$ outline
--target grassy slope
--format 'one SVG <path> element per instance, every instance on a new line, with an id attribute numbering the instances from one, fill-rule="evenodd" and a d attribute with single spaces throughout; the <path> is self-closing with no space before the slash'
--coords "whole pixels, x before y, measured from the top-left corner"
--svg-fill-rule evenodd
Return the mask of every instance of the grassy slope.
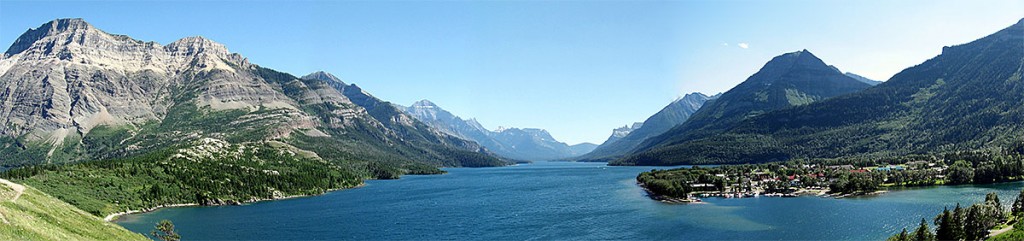
<path id="1" fill-rule="evenodd" d="M 241 202 L 277 198 L 284 196 L 321 194 L 328 190 L 354 187 L 362 182 L 354 173 L 323 161 L 292 155 L 282 149 L 259 143 L 231 144 L 212 142 L 174 151 L 160 151 L 130 158 L 86 162 L 68 165 L 52 166 L 41 166 L 13 170 L 0 174 L 17 181 L 22 181 L 94 215 L 102 216 L 127 210 L 139 210 L 160 205 L 194 203 L 220 203 L 214 200 Z M 213 150 L 205 153 L 199 150 Z"/>
<path id="2" fill-rule="evenodd" d="M 28 186 L 23 194 L 15 201 L 10 200 L 13 196 L 13 190 L 5 185 L 0 185 L 0 196 L 5 201 L 0 201 L 0 213 L 11 223 L 7 224 L 0 222 L 0 240 L 149 240 L 141 235 L 127 230 L 115 224 L 105 222 L 100 218 L 90 214 Z"/>
<path id="3" fill-rule="evenodd" d="M 1024 240 L 1024 230 L 1014 229 L 1009 231 L 987 239 L 987 240 L 992 241 L 1003 241 L 1020 240 Z"/>

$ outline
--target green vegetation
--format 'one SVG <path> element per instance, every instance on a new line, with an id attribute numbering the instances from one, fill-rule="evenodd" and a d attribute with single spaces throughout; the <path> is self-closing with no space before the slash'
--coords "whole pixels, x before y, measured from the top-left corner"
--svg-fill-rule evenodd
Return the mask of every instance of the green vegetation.
<path id="1" fill-rule="evenodd" d="M 1024 24 L 1019 23 L 992 35 L 963 45 L 944 48 L 942 54 L 919 65 L 906 69 L 880 85 L 857 92 L 803 105 L 771 111 L 758 115 L 738 115 L 721 112 L 715 115 L 696 114 L 682 126 L 706 126 L 696 122 L 703 121 L 710 127 L 673 130 L 654 139 L 637 153 L 612 162 L 617 165 L 683 165 L 754 163 L 797 159 L 854 157 L 871 158 L 886 158 L 914 154 L 946 153 L 977 150 L 1005 146 L 1021 141 L 1024 132 L 1024 80 L 1024 47 L 1020 43 L 1024 34 Z M 726 104 L 717 102 L 727 101 L 727 92 L 719 100 L 708 103 L 710 107 Z"/>
<path id="2" fill-rule="evenodd" d="M 190 203 L 205 205 L 218 205 L 277 198 L 295 195 L 309 195 L 320 194 L 328 190 L 353 187 L 361 183 L 361 179 L 353 172 L 321 160 L 301 156 L 287 149 L 273 147 L 265 143 L 230 144 L 212 139 L 205 139 L 192 145 L 178 149 L 167 149 L 129 158 L 94 161 L 68 165 L 42 165 L 13 169 L 1 174 L 4 178 L 22 181 L 97 216 L 102 216 L 127 210 L 141 210 L 162 205 Z"/>
<path id="3" fill-rule="evenodd" d="M 46 194 L 30 186 L 26 186 L 23 194 L 17 200 L 11 201 L 14 190 L 8 186 L 0 183 L 0 214 L 3 218 L 0 222 L 0 240 L 149 240 L 145 237 L 127 230 L 117 225 L 105 221 Z"/>
<path id="4" fill-rule="evenodd" d="M 1007 232 L 988 238 L 987 240 L 992 241 L 1015 241 L 1024 240 L 1024 229 L 1020 228 L 1018 228 L 1015 224 L 1014 229 L 1013 229 Z"/>
<path id="5" fill-rule="evenodd" d="M 255 68 L 254 73 L 297 102 L 300 109 L 259 107 L 254 109 L 215 110 L 196 101 L 206 82 L 216 76 L 220 70 L 196 73 L 179 86 L 173 86 L 167 101 L 171 103 L 162 119 L 134 125 L 97 126 L 83 136 L 74 134 L 55 147 L 51 143 L 0 136 L 0 164 L 12 169 L 0 173 L 2 177 L 26 183 L 92 214 L 101 216 L 132 210 L 145 210 L 159 206 L 179 204 L 220 205 L 301 195 L 315 195 L 331 190 L 358 186 L 366 179 L 393 179 L 408 174 L 441 174 L 441 166 L 501 166 L 509 163 L 472 147 L 474 143 L 449 136 L 432 133 L 425 125 L 414 120 L 410 126 L 385 121 L 389 129 L 369 117 L 347 115 L 360 107 L 347 103 L 306 101 L 318 94 L 314 88 L 331 88 L 321 81 L 299 80 L 293 76 L 264 68 Z M 293 129 L 296 116 L 312 116 L 317 129 Z M 375 108 L 372 114 L 386 116 L 395 115 L 385 108 Z M 325 134 L 305 135 L 306 131 Z"/>
<path id="6" fill-rule="evenodd" d="M 983 240 L 987 238 L 992 228 L 1011 225 L 1020 226 L 1018 222 L 1024 215 L 1020 208 L 1016 207 L 1016 203 L 1024 202 L 1024 190 L 1022 190 L 1015 202 L 1014 206 L 1009 213 L 1003 210 L 999 199 L 996 193 L 989 193 L 983 202 L 974 204 L 967 208 L 963 208 L 958 204 L 952 212 L 947 207 L 933 220 L 936 227 L 934 234 L 928 227 L 923 218 L 921 224 L 914 234 L 907 235 L 906 230 L 889 238 L 897 241 L 912 240 Z M 989 240 L 1020 240 L 1018 239 L 1009 239 L 1019 234 L 1017 230 L 990 238 Z"/>
<path id="7" fill-rule="evenodd" d="M 1017 240 L 1024 240 L 1024 225 L 1019 222 L 1024 219 L 1024 190 L 1022 190 L 1014 202 L 1011 206 L 1009 214 L 1009 218 L 1004 225 L 1012 225 L 1013 229 L 1001 234 L 990 237 L 988 240 L 1004 241 Z"/>
<path id="8" fill-rule="evenodd" d="M 181 239 L 180 235 L 175 232 L 174 224 L 168 220 L 161 220 L 157 225 L 156 223 L 155 230 L 151 230 L 151 235 L 156 238 L 163 241 L 178 241 Z"/>
<path id="9" fill-rule="evenodd" d="M 771 163 L 731 165 L 703 168 L 697 167 L 666 170 L 654 170 L 637 175 L 637 181 L 654 194 L 671 197 L 684 198 L 693 193 L 774 193 L 785 194 L 802 190 L 806 191 L 827 192 L 834 194 L 866 194 L 890 187 L 924 186 L 949 184 L 990 183 L 1024 180 L 1024 153 L 1018 152 L 1022 148 L 1015 148 L 995 153 L 982 151 L 955 153 L 940 156 L 926 155 L 915 155 L 894 159 L 875 160 L 867 159 L 822 159 L 807 161 L 801 160 Z"/>
<path id="10" fill-rule="evenodd" d="M 935 241 L 936 239 L 935 234 L 931 232 L 926 221 L 922 219 L 917 229 L 915 229 L 913 233 L 907 233 L 906 227 L 898 234 L 891 237 L 886 240 L 891 241 Z"/>

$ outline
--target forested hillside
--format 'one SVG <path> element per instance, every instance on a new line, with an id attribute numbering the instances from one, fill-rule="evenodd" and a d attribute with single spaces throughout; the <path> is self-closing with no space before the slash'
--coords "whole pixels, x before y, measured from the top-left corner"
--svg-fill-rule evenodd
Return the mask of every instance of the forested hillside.
<path id="1" fill-rule="evenodd" d="M 966 44 L 943 48 L 942 54 L 919 65 L 903 70 L 884 83 L 860 92 L 813 103 L 754 116 L 736 125 L 726 132 L 700 138 L 683 139 L 654 146 L 650 149 L 619 160 L 618 165 L 661 165 L 762 162 L 784 160 L 795 158 L 821 158 L 851 156 L 884 157 L 920 153 L 938 153 L 984 149 L 1001 149 L 1021 140 L 1024 135 L 1024 84 L 1021 79 L 1024 66 L 1024 25 L 1023 21 L 991 35 Z"/>

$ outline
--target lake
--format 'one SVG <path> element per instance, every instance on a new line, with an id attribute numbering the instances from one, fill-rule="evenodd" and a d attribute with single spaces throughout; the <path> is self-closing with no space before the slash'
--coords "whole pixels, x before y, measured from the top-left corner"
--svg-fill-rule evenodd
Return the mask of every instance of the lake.
<path id="1" fill-rule="evenodd" d="M 262 202 L 239 206 L 194 207 L 172 208 L 122 217 L 117 223 L 135 232 L 148 233 L 160 219 L 171 219 L 185 240 L 268 240 L 426 240 L 449 239 L 461 240 L 642 239 L 729 239 L 786 240 L 802 239 L 855 240 L 881 240 L 903 228 L 914 229 L 922 217 L 930 220 L 946 206 L 952 207 L 958 202 L 966 206 L 983 199 L 987 192 L 998 192 L 1004 206 L 1008 206 L 1024 186 L 1024 182 L 987 185 L 970 185 L 907 189 L 870 197 L 840 199 L 813 197 L 782 198 L 770 197 L 735 199 L 709 198 L 702 204 L 665 204 L 649 199 L 635 183 L 634 176 L 653 167 L 618 167 L 597 163 L 540 162 L 508 167 L 486 168 L 449 168 L 446 175 L 406 176 L 399 180 L 374 180 L 359 188 L 332 192 L 319 196 Z"/>

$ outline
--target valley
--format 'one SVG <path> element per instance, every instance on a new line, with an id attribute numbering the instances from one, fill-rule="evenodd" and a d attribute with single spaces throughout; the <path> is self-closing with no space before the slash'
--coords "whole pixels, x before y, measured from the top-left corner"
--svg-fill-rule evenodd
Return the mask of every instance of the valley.
<path id="1" fill-rule="evenodd" d="M 754 3 L 754 11 L 710 11 L 733 3 L 657 2 L 417 2 L 413 3 L 303 2 L 285 8 L 274 1 L 237 4 L 263 11 L 223 11 L 216 7 L 161 6 L 190 18 L 163 16 L 144 9 L 114 13 L 153 14 L 153 21 L 128 21 L 102 7 L 54 4 L 55 12 L 39 10 L 40 5 L 4 2 L 0 35 L 14 41 L 0 56 L 0 240 L 403 240 L 968 240 L 1015 240 L 1024 229 L 1024 110 L 1024 11 L 1003 10 L 1000 19 L 946 15 L 938 5 L 906 19 L 873 14 L 908 7 L 875 2 L 879 9 L 856 12 L 875 16 L 852 22 L 850 3 Z M 691 9 L 731 15 L 753 27 L 729 25 L 714 15 L 693 14 Z M 804 4 L 836 10 L 831 17 L 801 8 Z M 114 9 L 141 3 L 96 3 Z M 867 28 L 860 21 L 894 25 Z M 61 16 L 68 13 L 83 13 L 91 19 Z"/>

